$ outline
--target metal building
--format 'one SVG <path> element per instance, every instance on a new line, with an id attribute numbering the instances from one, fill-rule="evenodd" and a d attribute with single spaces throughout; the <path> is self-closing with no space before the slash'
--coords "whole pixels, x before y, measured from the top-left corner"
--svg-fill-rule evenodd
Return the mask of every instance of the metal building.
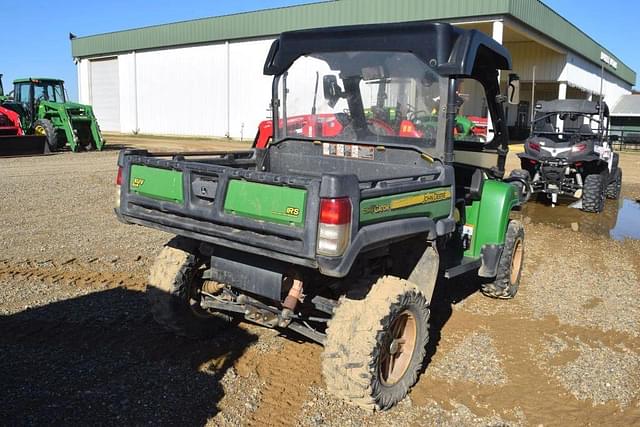
<path id="1" fill-rule="evenodd" d="M 640 94 L 633 94 L 631 95 L 625 95 L 620 98 L 611 111 L 611 122 L 610 131 L 612 135 L 617 135 L 622 143 L 631 143 L 635 145 L 640 144 Z"/>
<path id="2" fill-rule="evenodd" d="M 444 21 L 486 32 L 510 49 L 514 66 L 522 81 L 522 104 L 508 113 L 511 124 L 526 125 L 531 113 L 530 101 L 571 98 L 597 99 L 600 93 L 602 75 L 604 100 L 614 106 L 620 97 L 631 93 L 637 75 L 611 52 L 538 0 L 334 0 L 325 2 L 188 21 L 72 39 L 72 54 L 77 64 L 80 103 L 92 103 L 103 130 L 127 133 L 138 132 L 146 134 L 217 136 L 253 138 L 259 122 L 267 117 L 272 80 L 262 75 L 263 62 L 272 41 L 281 31 L 327 26 L 423 20 Z"/>

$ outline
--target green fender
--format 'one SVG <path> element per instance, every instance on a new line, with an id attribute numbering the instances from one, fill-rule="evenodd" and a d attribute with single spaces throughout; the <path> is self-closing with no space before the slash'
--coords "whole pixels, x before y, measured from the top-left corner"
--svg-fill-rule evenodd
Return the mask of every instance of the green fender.
<path id="1" fill-rule="evenodd" d="M 481 200 L 473 202 L 471 206 L 466 208 L 465 232 L 472 231 L 469 248 L 464 255 L 471 257 L 479 257 L 483 246 L 488 244 L 499 245 L 504 244 L 506 232 L 512 209 L 520 203 L 517 190 L 514 186 L 500 181 L 486 180 L 483 187 Z"/>

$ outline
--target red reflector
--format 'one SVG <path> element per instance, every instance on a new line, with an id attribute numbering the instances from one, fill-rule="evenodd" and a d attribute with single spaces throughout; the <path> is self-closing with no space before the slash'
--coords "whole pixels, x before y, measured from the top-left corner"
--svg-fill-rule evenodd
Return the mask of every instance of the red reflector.
<path id="1" fill-rule="evenodd" d="M 582 167 L 582 162 L 578 162 L 574 165 L 579 168 Z"/>
<path id="2" fill-rule="evenodd" d="M 122 167 L 119 166 L 118 168 L 116 180 L 116 185 L 121 186 L 122 182 Z"/>
<path id="3" fill-rule="evenodd" d="M 537 143 L 533 143 L 533 142 L 529 144 L 529 146 L 532 150 L 536 151 L 540 151 L 540 145 Z"/>
<path id="4" fill-rule="evenodd" d="M 573 152 L 581 152 L 585 150 L 586 150 L 587 146 L 586 144 L 582 143 L 575 145 L 572 149 Z"/>
<path id="5" fill-rule="evenodd" d="M 537 161 L 535 160 L 531 160 L 530 158 L 529 162 L 533 165 L 537 164 Z"/>
<path id="6" fill-rule="evenodd" d="M 337 199 L 321 199 L 319 222 L 324 224 L 339 225 L 351 223 L 351 204 L 349 198 L 339 198 Z"/>

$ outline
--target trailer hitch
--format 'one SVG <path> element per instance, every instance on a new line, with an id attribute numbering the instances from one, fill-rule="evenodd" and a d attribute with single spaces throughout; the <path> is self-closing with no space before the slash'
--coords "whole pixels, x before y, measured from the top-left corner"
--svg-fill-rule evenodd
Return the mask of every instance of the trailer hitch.
<path id="1" fill-rule="evenodd" d="M 206 292 L 201 292 L 203 297 L 199 305 L 204 309 L 208 309 L 238 315 L 243 315 L 245 320 L 270 328 L 277 328 L 290 329 L 318 343 L 323 345 L 327 335 L 318 331 L 307 324 L 307 321 L 322 323 L 326 323 L 329 319 L 328 318 L 312 317 L 303 318 L 293 313 L 288 315 L 290 317 L 287 322 L 282 323 L 284 309 L 279 309 L 263 303 L 249 296 L 243 294 L 238 296 L 235 301 L 226 300 L 215 296 Z"/>

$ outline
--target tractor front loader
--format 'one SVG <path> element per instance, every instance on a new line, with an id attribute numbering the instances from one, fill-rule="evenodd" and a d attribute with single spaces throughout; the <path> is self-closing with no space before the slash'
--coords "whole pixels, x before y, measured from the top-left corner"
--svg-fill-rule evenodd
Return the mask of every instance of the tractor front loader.
<path id="1" fill-rule="evenodd" d="M 44 78 L 31 78 L 14 80 L 14 100 L 5 102 L 5 106 L 19 114 L 25 134 L 45 137 L 49 151 L 57 151 L 66 147 L 75 152 L 82 150 L 102 149 L 105 142 L 103 138 L 91 106 L 67 101 L 63 80 Z"/>

